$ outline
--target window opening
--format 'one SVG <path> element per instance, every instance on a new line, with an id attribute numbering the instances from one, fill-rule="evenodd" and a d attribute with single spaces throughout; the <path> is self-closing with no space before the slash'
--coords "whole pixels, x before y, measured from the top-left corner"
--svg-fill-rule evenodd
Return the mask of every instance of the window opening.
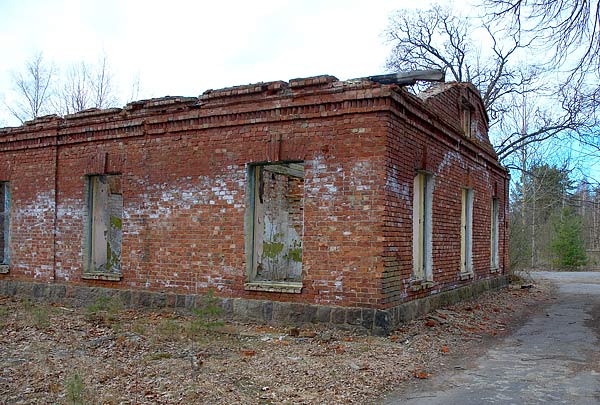
<path id="1" fill-rule="evenodd" d="M 432 210 L 433 188 L 433 175 L 426 173 L 418 173 L 414 180 L 413 211 L 413 275 L 415 279 L 420 280 L 424 279 L 431 282 L 433 278 L 432 266 Z"/>
<path id="2" fill-rule="evenodd" d="M 10 237 L 9 233 L 10 223 L 10 218 L 9 214 L 10 210 L 10 203 L 9 182 L 0 182 L 0 266 L 5 266 L 0 268 L 0 272 L 4 272 L 8 271 L 9 257 L 9 247 Z"/>
<path id="3" fill-rule="evenodd" d="M 493 198 L 492 201 L 491 214 L 492 212 L 491 225 L 491 268 L 493 271 L 499 269 L 499 250 L 498 246 L 499 242 L 499 198 Z"/>
<path id="4" fill-rule="evenodd" d="M 463 132 L 466 137 L 471 137 L 471 124 L 472 110 L 469 108 L 465 106 L 462 111 L 462 121 L 463 129 L 462 127 Z"/>
<path id="5" fill-rule="evenodd" d="M 473 273 L 472 254 L 472 234 L 473 212 L 473 206 L 474 194 L 473 189 L 467 188 L 462 188 L 462 204 L 461 227 L 461 273 Z"/>
<path id="6" fill-rule="evenodd" d="M 107 277 L 93 277 L 111 279 L 110 275 L 119 276 L 121 272 L 121 255 L 122 233 L 123 203 L 121 179 L 121 175 L 95 175 L 88 176 L 87 191 L 87 222 L 86 265 L 85 272 L 89 274 L 99 274 Z"/>
<path id="7" fill-rule="evenodd" d="M 252 264 L 250 279 L 251 283 L 267 283 L 301 284 L 302 280 L 302 268 L 304 188 L 304 163 L 281 163 L 250 166 L 252 197 L 252 244 L 251 248 Z"/>

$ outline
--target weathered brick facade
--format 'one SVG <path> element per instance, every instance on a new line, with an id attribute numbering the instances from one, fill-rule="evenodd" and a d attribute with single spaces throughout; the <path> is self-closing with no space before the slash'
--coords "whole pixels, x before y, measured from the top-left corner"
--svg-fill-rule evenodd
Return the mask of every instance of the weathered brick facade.
<path id="1" fill-rule="evenodd" d="M 470 84 L 444 83 L 417 97 L 394 85 L 383 85 L 366 80 L 339 81 L 329 75 L 286 82 L 273 82 L 208 91 L 198 98 L 169 97 L 129 103 L 125 108 L 83 112 L 63 118 L 44 117 L 17 128 L 0 129 L 0 180 L 10 188 L 8 273 L 0 275 L 5 280 L 162 292 L 189 296 L 213 290 L 218 297 L 276 302 L 297 302 L 334 311 L 337 306 L 387 312 L 403 303 L 503 275 L 507 269 L 507 211 L 508 173 L 499 164 L 487 136 L 487 117 L 477 92 Z M 413 188 L 415 176 L 422 171 L 434 181 L 431 203 L 431 278 L 416 281 L 413 272 Z M 284 243 L 275 244 L 274 255 L 299 262 L 294 274 L 284 274 L 273 283 L 261 283 L 270 276 L 256 255 L 258 230 L 266 226 L 295 229 Z M 118 266 L 102 265 L 95 269 L 90 258 L 96 221 L 118 233 L 120 247 Z M 473 189 L 472 274 L 461 274 L 461 193 L 464 188 Z M 96 192 L 121 196 L 122 211 L 97 220 L 90 203 L 96 199 L 90 178 L 114 182 Z M 498 198 L 497 267 L 492 268 L 492 198 Z M 266 203 L 265 226 L 257 209 L 276 191 L 288 193 L 272 209 Z M 336 322 L 334 312 L 306 318 Z M 273 222 L 268 217 L 274 209 L 286 219 Z M 266 238 L 260 254 L 267 252 Z"/>

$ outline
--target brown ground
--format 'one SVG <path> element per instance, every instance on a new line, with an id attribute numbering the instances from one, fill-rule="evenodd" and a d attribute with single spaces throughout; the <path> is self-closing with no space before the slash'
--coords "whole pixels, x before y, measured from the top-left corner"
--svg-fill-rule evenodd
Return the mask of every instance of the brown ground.
<path id="1" fill-rule="evenodd" d="M 0 403 L 80 403 L 84 404 L 153 403 L 375 403 L 386 393 L 415 378 L 427 378 L 459 356 L 493 336 L 502 335 L 528 311 L 549 299 L 549 287 L 542 286 L 531 289 L 512 288 L 485 294 L 476 301 L 453 306 L 407 324 L 388 337 L 370 337 L 317 326 L 299 329 L 232 323 L 217 326 L 208 321 L 209 315 L 182 316 L 173 313 L 124 310 L 115 302 L 99 302 L 95 306 L 77 309 L 38 304 L 0 296 Z"/>

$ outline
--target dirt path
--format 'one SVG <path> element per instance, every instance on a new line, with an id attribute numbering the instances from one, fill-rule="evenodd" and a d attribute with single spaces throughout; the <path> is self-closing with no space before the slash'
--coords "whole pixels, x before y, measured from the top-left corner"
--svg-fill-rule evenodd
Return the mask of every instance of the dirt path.
<path id="1" fill-rule="evenodd" d="M 600 273 L 559 273 L 539 272 L 532 275 L 538 281 L 546 280 L 556 284 L 558 288 L 553 300 L 541 306 L 529 316 L 525 323 L 504 339 L 493 342 L 486 352 L 476 356 L 468 356 L 455 364 L 452 370 L 404 391 L 389 396 L 385 403 L 392 404 L 507 404 L 542 404 L 549 403 L 572 404 L 599 404 L 600 398 Z"/>

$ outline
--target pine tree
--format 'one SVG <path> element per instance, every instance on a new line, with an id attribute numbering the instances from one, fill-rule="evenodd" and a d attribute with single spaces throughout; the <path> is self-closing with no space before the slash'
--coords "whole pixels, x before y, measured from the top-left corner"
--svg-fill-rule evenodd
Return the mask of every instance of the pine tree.
<path id="1" fill-rule="evenodd" d="M 579 266 L 583 266 L 587 263 L 587 259 L 582 234 L 582 227 L 581 218 L 576 214 L 572 208 L 568 207 L 561 210 L 561 214 L 555 219 L 555 233 L 551 245 L 551 250 L 555 257 L 553 262 L 559 267 L 565 269 L 573 269 Z"/>

